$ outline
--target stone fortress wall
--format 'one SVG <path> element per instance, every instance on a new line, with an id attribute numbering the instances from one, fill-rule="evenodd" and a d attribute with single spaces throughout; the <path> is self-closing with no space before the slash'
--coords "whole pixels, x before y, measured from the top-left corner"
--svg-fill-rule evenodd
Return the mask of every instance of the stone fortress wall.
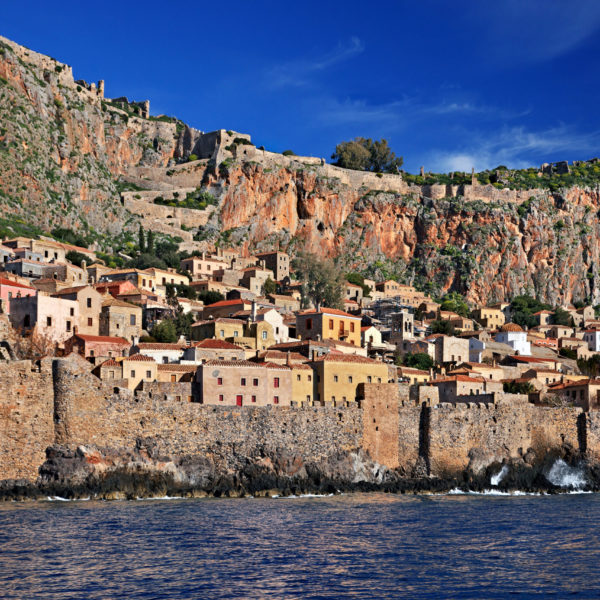
<path id="1" fill-rule="evenodd" d="M 55 443 L 74 448 L 83 445 L 128 450 L 150 441 L 162 455 L 183 456 L 217 453 L 254 457 L 266 448 L 273 451 L 284 450 L 308 460 L 318 461 L 339 452 L 366 451 L 378 463 L 411 474 L 419 467 L 432 475 L 442 476 L 509 458 L 523 456 L 531 447 L 539 455 L 567 444 L 595 459 L 600 458 L 600 415 L 577 408 L 544 408 L 521 402 L 500 402 L 496 404 L 419 404 L 409 399 L 408 388 L 394 384 L 364 385 L 364 397 L 360 407 L 216 407 L 182 401 L 167 400 L 165 396 L 149 389 L 135 395 L 126 391 L 116 392 L 91 374 L 85 361 L 69 358 L 63 359 L 45 359 L 36 364 L 26 360 L 0 364 L 0 479 L 23 479 L 34 481 L 45 458 L 45 449 Z"/>

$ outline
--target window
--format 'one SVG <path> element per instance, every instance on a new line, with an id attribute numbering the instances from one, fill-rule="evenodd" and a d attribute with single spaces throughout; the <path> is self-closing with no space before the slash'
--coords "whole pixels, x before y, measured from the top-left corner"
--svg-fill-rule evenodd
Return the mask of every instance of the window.
<path id="1" fill-rule="evenodd" d="M 116 329 L 120 329 L 120 324 L 118 323 L 116 323 Z"/>
<path id="2" fill-rule="evenodd" d="M 224 337 L 224 333 L 225 334 L 224 330 L 220 330 L 220 337 Z"/>
<path id="3" fill-rule="evenodd" d="M 335 396 L 332 396 L 331 399 L 333 404 L 335 405 L 336 400 Z"/>
<path id="4" fill-rule="evenodd" d="M 90 356 L 93 357 L 95 355 L 95 351 L 94 350 L 90 350 Z"/>
<path id="5" fill-rule="evenodd" d="M 131 326 L 135 326 L 136 324 L 136 315 L 134 314 L 130 314 L 130 324 Z"/>
<path id="6" fill-rule="evenodd" d="M 71 331 L 71 321 L 67 320 L 66 323 L 66 331 Z"/>
<path id="7" fill-rule="evenodd" d="M 279 385 L 280 381 L 278 377 L 275 377 L 274 380 L 274 386 L 275 388 L 279 388 Z"/>
<path id="8" fill-rule="evenodd" d="M 355 331 L 355 324 L 354 322 L 350 322 L 350 331 L 353 332 Z"/>
<path id="9" fill-rule="evenodd" d="M 329 329 L 332 330 L 334 329 L 334 323 L 333 319 L 329 319 Z"/>
<path id="10" fill-rule="evenodd" d="M 371 376 L 367 376 L 367 382 L 370 383 L 372 382 L 372 378 Z"/>
<path id="11" fill-rule="evenodd" d="M 312 380 L 312 376 L 310 375 L 308 375 L 308 381 L 311 382 Z"/>
<path id="12" fill-rule="evenodd" d="M 147 370 L 146 373 L 146 378 L 150 379 L 152 375 L 150 370 Z"/>
<path id="13" fill-rule="evenodd" d="M 142 279 L 142 285 L 145 286 L 146 286 L 146 279 Z"/>
<path id="14" fill-rule="evenodd" d="M 262 339 L 265 340 L 267 339 L 267 331 L 263 331 L 262 334 Z"/>
<path id="15" fill-rule="evenodd" d="M 233 336 L 234 338 L 238 337 L 238 333 L 239 333 L 238 331 L 234 331 L 234 335 Z"/>
<path id="16" fill-rule="evenodd" d="M 93 320 L 92 318 L 88 318 L 87 320 L 87 324 L 89 327 L 93 326 Z"/>
<path id="17" fill-rule="evenodd" d="M 278 404 L 279 402 L 279 396 L 274 396 L 273 402 L 275 403 L 273 404 Z"/>
<path id="18" fill-rule="evenodd" d="M 115 372 L 113 371 L 109 371 L 109 378 L 111 379 L 115 379 Z"/>
<path id="19" fill-rule="evenodd" d="M 74 309 L 72 306 L 69 310 L 69 312 L 70 316 L 74 316 Z"/>
<path id="20" fill-rule="evenodd" d="M 378 377 L 378 383 L 381 383 L 382 381 L 380 377 Z"/>
<path id="21" fill-rule="evenodd" d="M 312 319 L 310 318 L 306 320 L 306 328 L 307 330 L 311 330 L 312 328 Z"/>
<path id="22" fill-rule="evenodd" d="M 246 378 L 241 378 L 241 386 L 246 386 Z"/>
<path id="23" fill-rule="evenodd" d="M 254 395 L 251 396 L 251 401 L 252 403 L 256 403 L 256 396 Z"/>
<path id="24" fill-rule="evenodd" d="M 218 397 L 218 399 L 221 403 L 222 401 L 223 403 L 224 397 L 221 393 Z"/>
<path id="25" fill-rule="evenodd" d="M 135 378 L 136 374 L 135 375 L 135 370 L 131 370 L 131 378 Z"/>
<path id="26" fill-rule="evenodd" d="M 297 381 L 301 381 L 301 376 L 299 373 L 297 376 Z"/>
<path id="27" fill-rule="evenodd" d="M 44 255 L 46 259 L 47 258 L 49 257 L 49 253 L 46 249 L 46 251 L 44 251 Z"/>
<path id="28" fill-rule="evenodd" d="M 46 320 L 46 323 L 48 327 L 51 327 L 52 325 L 52 317 L 48 316 Z"/>
<path id="29" fill-rule="evenodd" d="M 336 382 L 337 384 L 338 380 L 338 375 L 334 375 L 333 378 L 334 382 Z"/>
<path id="30" fill-rule="evenodd" d="M 258 378 L 254 378 L 253 381 L 253 386 L 258 386 L 259 381 Z"/>
<path id="31" fill-rule="evenodd" d="M 309 402 L 310 402 L 311 398 L 311 396 L 309 395 L 306 396 L 306 401 Z"/>
<path id="32" fill-rule="evenodd" d="M 349 375 L 351 376 L 348 376 L 348 381 L 349 383 L 353 383 L 353 376 Z"/>
<path id="33" fill-rule="evenodd" d="M 91 298 L 87 298 L 86 300 L 86 304 L 87 308 L 91 308 L 92 306 L 92 300 Z"/>
<path id="34" fill-rule="evenodd" d="M 223 378 L 219 377 L 217 379 L 217 385 L 219 385 L 219 386 L 223 385 Z"/>

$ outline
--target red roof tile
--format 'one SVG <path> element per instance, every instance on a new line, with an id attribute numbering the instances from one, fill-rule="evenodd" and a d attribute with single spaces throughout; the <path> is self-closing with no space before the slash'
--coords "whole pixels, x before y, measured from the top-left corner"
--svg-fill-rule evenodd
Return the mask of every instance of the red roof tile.
<path id="1" fill-rule="evenodd" d="M 132 344 L 125 339 L 121 337 L 105 336 L 97 336 L 93 335 L 81 334 L 78 333 L 73 336 L 83 340 L 87 342 L 108 343 L 117 344 L 125 346 L 129 346 Z"/>
<path id="2" fill-rule="evenodd" d="M 237 345 L 223 340 L 213 339 L 205 339 L 192 344 L 193 347 L 208 349 L 238 350 L 243 349 Z"/>

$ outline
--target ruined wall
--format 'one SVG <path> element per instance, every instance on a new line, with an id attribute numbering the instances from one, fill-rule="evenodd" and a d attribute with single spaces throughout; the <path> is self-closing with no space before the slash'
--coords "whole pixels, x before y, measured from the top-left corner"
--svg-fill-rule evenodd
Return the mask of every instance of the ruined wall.
<path id="1" fill-rule="evenodd" d="M 54 403 L 52 380 L 52 363 L 47 359 L 38 367 L 29 361 L 21 361 L 10 363 L 0 363 L 0 479 L 36 479 L 38 466 L 42 464 L 45 458 L 45 449 L 54 442 L 54 425 L 53 421 Z"/>

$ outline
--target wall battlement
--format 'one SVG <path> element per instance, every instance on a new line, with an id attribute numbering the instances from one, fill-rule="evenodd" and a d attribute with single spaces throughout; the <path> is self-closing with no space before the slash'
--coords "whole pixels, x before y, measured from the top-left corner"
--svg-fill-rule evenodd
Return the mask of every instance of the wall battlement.
<path id="1" fill-rule="evenodd" d="M 366 451 L 376 462 L 406 474 L 455 475 L 467 468 L 475 470 L 493 462 L 522 457 L 531 449 L 542 455 L 550 449 L 567 446 L 597 459 L 600 455 L 600 414 L 572 407 L 552 408 L 517 402 L 426 405 L 409 401 L 409 387 L 395 384 L 368 384 L 361 405 L 346 407 L 217 407 L 188 402 L 170 400 L 148 388 L 135 395 L 127 391 L 115 391 L 91 374 L 89 363 L 69 356 L 65 359 L 44 359 L 37 364 L 24 360 L 0 365 L 0 479 L 36 480 L 47 447 L 57 443 L 70 448 L 89 445 L 127 451 L 150 444 L 159 456 L 182 457 L 200 455 L 243 458 L 261 456 L 265 452 L 293 454 L 305 461 L 320 461 L 341 452 Z"/>

